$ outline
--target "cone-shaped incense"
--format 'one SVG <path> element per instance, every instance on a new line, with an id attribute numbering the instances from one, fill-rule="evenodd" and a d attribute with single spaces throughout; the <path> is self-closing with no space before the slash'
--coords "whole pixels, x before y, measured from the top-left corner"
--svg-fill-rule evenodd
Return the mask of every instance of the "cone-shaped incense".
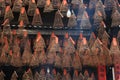
<path id="1" fill-rule="evenodd" d="M 26 12 L 25 7 L 22 7 L 21 10 L 18 21 L 21 22 L 19 21 L 23 21 L 25 25 L 28 24 L 29 24 L 28 16 L 27 16 Z"/>
<path id="2" fill-rule="evenodd" d="M 35 10 L 32 22 L 32 25 L 38 26 L 43 24 L 40 12 L 38 8 L 35 9 L 37 10 Z"/>
<path id="3" fill-rule="evenodd" d="M 15 12 L 20 12 L 22 5 L 22 0 L 15 0 L 15 1 L 13 5 L 12 11 Z"/>
<path id="4" fill-rule="evenodd" d="M 81 29 L 90 29 L 91 28 L 91 24 L 89 20 L 89 17 L 86 11 L 84 11 L 81 21 L 80 26 Z"/>
<path id="5" fill-rule="evenodd" d="M 62 18 L 59 11 L 57 11 L 55 15 L 54 24 L 53 23 L 53 28 L 60 28 L 64 27 L 62 20 Z"/>
<path id="6" fill-rule="evenodd" d="M 30 16 L 33 16 L 35 11 L 37 7 L 35 1 L 36 0 L 30 0 L 29 3 L 27 14 Z"/>

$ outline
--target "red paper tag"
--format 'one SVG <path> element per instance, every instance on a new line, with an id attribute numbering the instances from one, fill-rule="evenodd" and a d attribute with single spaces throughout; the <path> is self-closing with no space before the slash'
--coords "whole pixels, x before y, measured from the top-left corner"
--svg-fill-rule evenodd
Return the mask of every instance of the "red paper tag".
<path id="1" fill-rule="evenodd" d="M 114 65 L 115 69 L 115 80 L 120 80 L 120 64 L 116 64 Z"/>
<path id="2" fill-rule="evenodd" d="M 98 80 L 106 80 L 106 67 L 101 65 L 99 65 L 98 68 Z"/>

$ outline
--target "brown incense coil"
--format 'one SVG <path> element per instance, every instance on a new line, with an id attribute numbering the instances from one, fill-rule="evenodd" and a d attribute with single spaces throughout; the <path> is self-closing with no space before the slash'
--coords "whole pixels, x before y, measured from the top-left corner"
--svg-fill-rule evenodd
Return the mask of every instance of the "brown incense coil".
<path id="1" fill-rule="evenodd" d="M 98 29 L 98 37 L 101 41 L 103 35 L 100 34 L 103 34 L 105 30 L 104 26 L 104 22 L 102 21 Z"/>
<path id="2" fill-rule="evenodd" d="M 81 0 L 72 0 L 71 3 L 74 4 L 78 4 L 78 6 L 80 2 L 81 4 Z"/>
<path id="3" fill-rule="evenodd" d="M 20 12 L 20 10 L 22 6 L 22 0 L 15 0 L 14 3 L 12 10 L 14 12 Z"/>
<path id="4" fill-rule="evenodd" d="M 46 48 L 45 42 L 41 34 L 40 33 L 39 31 L 36 38 L 36 39 L 34 43 L 34 49 L 36 52 L 40 52 L 40 51 L 44 50 L 45 46 Z"/>
<path id="5" fill-rule="evenodd" d="M 30 16 L 34 16 L 34 13 L 37 7 L 36 2 L 35 4 L 35 0 L 30 0 L 29 3 L 27 14 Z"/>
<path id="6" fill-rule="evenodd" d="M 91 48 L 94 43 L 96 39 L 96 37 L 93 31 L 90 36 L 89 43 L 88 44 L 90 48 Z"/>
<path id="7" fill-rule="evenodd" d="M 72 3 L 72 7 L 73 9 L 77 9 L 81 3 L 81 0 L 72 0 L 71 3 Z"/>
<path id="8" fill-rule="evenodd" d="M 89 5 L 89 9 L 94 9 L 96 5 L 97 1 L 98 0 L 90 0 Z"/>
<path id="9" fill-rule="evenodd" d="M 106 65 L 109 65 L 107 66 L 112 65 L 112 57 L 111 57 L 109 49 L 105 46 L 103 44 L 102 48 L 103 46 L 103 54 L 104 54 L 106 58 L 105 57 L 106 62 Z"/>
<path id="10" fill-rule="evenodd" d="M 0 73 L 0 80 L 4 80 L 5 75 L 2 70 Z"/>
<path id="11" fill-rule="evenodd" d="M 13 53 L 12 55 L 12 50 L 9 50 L 9 53 L 7 55 L 7 61 L 6 65 L 11 65 L 11 60 Z"/>
<path id="12" fill-rule="evenodd" d="M 68 68 L 72 67 L 72 59 L 71 55 L 66 53 L 65 51 L 62 57 L 62 61 L 63 59 L 62 63 L 62 67 L 65 68 L 67 67 Z"/>
<path id="13" fill-rule="evenodd" d="M 19 40 L 20 39 L 23 37 L 24 29 L 24 23 L 22 19 L 19 23 L 19 26 L 17 27 L 19 27 L 17 31 L 18 35 Z"/>
<path id="14" fill-rule="evenodd" d="M 77 51 L 76 52 L 73 57 L 72 67 L 75 69 L 77 69 L 81 70 L 82 68 L 81 60 L 79 55 Z"/>
<path id="15" fill-rule="evenodd" d="M 120 49 L 120 30 L 117 35 L 117 39 L 119 47 Z"/>
<path id="16" fill-rule="evenodd" d="M 81 47 L 83 38 L 83 34 L 81 33 L 80 33 L 77 43 L 77 49 L 78 51 Z"/>
<path id="17" fill-rule="evenodd" d="M 117 0 L 113 2 L 113 12 L 116 10 L 118 10 L 118 6 L 120 5 L 117 4 Z"/>
<path id="18" fill-rule="evenodd" d="M 19 40 L 17 39 L 17 35 L 14 35 L 13 38 L 14 39 L 13 42 L 13 54 L 19 52 L 20 51 L 19 42 L 18 44 Z"/>
<path id="19" fill-rule="evenodd" d="M 39 63 L 42 65 L 46 64 L 47 62 L 47 57 L 44 50 L 39 54 L 39 58 L 37 59 L 39 59 Z"/>
<path id="20" fill-rule="evenodd" d="M 17 80 L 18 76 L 15 70 L 11 77 L 11 80 Z"/>
<path id="21" fill-rule="evenodd" d="M 23 0 L 23 5 L 25 6 L 29 5 L 29 1 L 31 0 Z"/>
<path id="22" fill-rule="evenodd" d="M 106 19 L 106 16 L 103 4 L 101 0 L 97 0 L 99 1 L 97 2 L 95 10 L 100 11 L 102 15 L 103 19 Z"/>
<path id="23" fill-rule="evenodd" d="M 59 9 L 61 4 L 61 1 L 59 0 L 52 0 L 53 8 L 55 8 Z"/>
<path id="24" fill-rule="evenodd" d="M 106 63 L 103 61 L 98 59 L 101 58 L 101 56 L 99 57 L 99 55 L 103 54 L 102 44 L 98 38 L 95 41 L 94 44 L 92 45 L 91 50 L 92 51 L 93 66 L 97 67 L 100 64 L 100 61 L 101 61 L 101 63 L 103 62 L 103 63 Z M 102 64 L 101 64 L 102 65 Z"/>
<path id="25" fill-rule="evenodd" d="M 80 25 L 81 30 L 82 29 L 90 29 L 91 28 L 91 24 L 89 20 L 89 17 L 86 11 L 83 12 L 85 13 L 83 13 Z"/>
<path id="26" fill-rule="evenodd" d="M 60 46 L 58 42 L 58 37 L 56 36 L 54 36 L 50 38 L 50 43 L 48 47 L 48 52 L 55 52 L 60 51 Z"/>
<path id="27" fill-rule="evenodd" d="M 62 18 L 59 11 L 57 11 L 55 15 L 55 17 L 53 27 L 53 28 L 57 27 L 55 28 L 60 28 L 64 27 L 64 25 L 62 21 Z"/>
<path id="28" fill-rule="evenodd" d="M 23 30 L 23 32 L 21 36 L 20 38 L 19 36 L 20 41 L 20 45 L 19 43 L 21 49 L 24 51 L 25 49 L 30 50 L 31 50 L 29 45 L 30 45 L 28 36 L 28 32 L 25 30 Z M 26 48 L 26 43 L 28 46 Z"/>
<path id="29" fill-rule="evenodd" d="M 101 40 L 104 46 L 105 44 L 106 48 L 110 43 L 109 41 L 109 37 L 110 37 L 106 31 L 104 31 L 103 35 Z"/>
<path id="30" fill-rule="evenodd" d="M 79 78 L 79 74 L 77 70 L 74 70 L 73 79 L 71 80 L 81 80 Z"/>
<path id="31" fill-rule="evenodd" d="M 117 9 L 116 11 L 115 9 L 115 12 L 113 12 L 112 17 L 112 23 L 111 27 L 115 27 L 119 26 L 120 22 L 120 14 Z"/>
<path id="32" fill-rule="evenodd" d="M 13 20 L 14 17 L 11 9 L 10 6 L 6 6 L 4 18 L 4 20 L 9 19 L 9 21 Z"/>
<path id="33" fill-rule="evenodd" d="M 106 65 L 106 59 L 105 61 L 106 58 L 104 53 L 103 50 L 102 46 L 101 45 L 101 49 L 97 51 L 98 55 L 99 63 L 101 65 Z"/>
<path id="34" fill-rule="evenodd" d="M 54 10 L 53 7 L 53 6 L 50 0 L 46 0 L 46 3 L 44 8 L 44 12 L 50 12 Z"/>
<path id="35" fill-rule="evenodd" d="M 49 52 L 47 55 L 47 63 L 50 64 L 54 64 L 55 60 L 55 54 L 56 56 L 55 52 Z"/>
<path id="36" fill-rule="evenodd" d="M 35 51 L 34 54 L 33 54 L 31 59 L 30 66 L 39 66 L 39 62 L 38 55 Z"/>
<path id="37" fill-rule="evenodd" d="M 29 65 L 32 57 L 32 53 L 30 47 L 30 42 L 27 40 L 24 47 L 24 51 L 22 56 L 22 60 L 24 65 Z"/>
<path id="38" fill-rule="evenodd" d="M 57 78 L 58 80 L 62 80 L 62 77 L 60 73 L 58 71 L 57 74 Z"/>
<path id="39" fill-rule="evenodd" d="M 119 58 L 120 52 L 118 44 L 116 38 L 113 38 L 110 49 L 110 53 L 112 57 L 113 63 L 113 64 L 119 61 Z"/>
<path id="40" fill-rule="evenodd" d="M 88 46 L 86 38 L 83 37 L 83 38 L 78 50 L 79 56 L 82 57 L 87 49 L 89 49 L 89 46 Z"/>
<path id="41" fill-rule="evenodd" d="M 73 54 L 75 51 L 75 45 L 74 47 L 75 43 L 73 39 L 71 38 L 73 37 L 70 37 L 68 33 L 65 33 L 65 36 L 63 44 L 63 49 L 66 53 L 67 51 L 67 54 Z"/>
<path id="42" fill-rule="evenodd" d="M 101 21 L 103 21 L 102 14 L 100 11 L 95 11 L 93 19 L 94 19 L 94 21 L 93 25 L 96 27 L 100 25 Z"/>
<path id="43" fill-rule="evenodd" d="M 42 80 L 45 80 L 46 78 L 45 74 L 45 70 L 46 69 L 42 68 L 39 73 L 40 74 L 40 78 L 38 79 Z"/>
<path id="44" fill-rule="evenodd" d="M 93 60 L 91 56 L 91 52 L 90 49 L 86 49 L 88 50 L 85 50 L 84 55 L 82 57 L 82 62 L 83 66 L 92 66 L 93 64 Z"/>
<path id="45" fill-rule="evenodd" d="M 17 67 L 21 67 L 22 65 L 22 61 L 20 51 L 20 49 L 16 49 L 19 51 L 14 50 L 14 47 L 13 49 L 13 54 L 12 52 L 13 55 L 11 57 L 11 62 L 10 62 L 12 66 Z M 19 45 L 15 46 L 18 47 L 18 46 Z"/>
<path id="46" fill-rule="evenodd" d="M 10 30 L 10 26 L 9 19 L 5 19 L 2 25 L 4 26 L 3 29 L 3 34 L 6 35 L 10 34 L 11 28 Z"/>
<path id="47" fill-rule="evenodd" d="M 82 20 L 82 17 L 84 12 L 86 8 L 84 4 L 80 3 L 78 12 L 77 17 L 78 22 L 80 20 Z"/>
<path id="48" fill-rule="evenodd" d="M 101 51 L 102 47 L 102 42 L 97 38 L 93 44 L 91 48 L 92 52 L 95 52 L 97 50 L 95 49 L 100 49 Z"/>
<path id="49" fill-rule="evenodd" d="M 12 1 L 10 0 L 5 0 L 5 4 L 8 5 L 12 6 L 10 5 L 12 5 Z"/>
<path id="50" fill-rule="evenodd" d="M 68 10 L 68 4 L 66 0 L 63 0 L 61 5 L 60 8 L 60 12 L 64 15 L 62 16 L 66 16 L 66 14 Z"/>
<path id="51" fill-rule="evenodd" d="M 72 80 L 71 75 L 68 73 L 67 72 L 66 79 L 67 80 Z"/>
<path id="52" fill-rule="evenodd" d="M 100 52 L 98 56 L 99 60 L 99 64 L 102 65 L 104 65 L 105 67 L 106 63 L 106 59 L 105 54 L 104 55 L 102 51 L 101 54 Z"/>
<path id="53" fill-rule="evenodd" d="M 29 68 L 26 73 L 27 73 L 30 78 L 30 80 L 33 80 L 33 74 L 31 69 Z"/>
<path id="54" fill-rule="evenodd" d="M 79 80 L 84 80 L 84 77 L 82 73 L 79 73 Z"/>
<path id="55" fill-rule="evenodd" d="M 28 16 L 27 16 L 25 8 L 26 7 L 22 7 L 20 13 L 18 21 L 21 22 L 19 21 L 24 21 L 22 22 L 26 25 L 27 24 L 29 24 Z"/>
<path id="56" fill-rule="evenodd" d="M 69 27 L 73 27 L 77 26 L 77 22 L 75 14 L 73 13 L 70 17 L 68 23 L 67 27 L 68 26 Z"/>
<path id="57" fill-rule="evenodd" d="M 54 80 L 53 76 L 49 73 L 46 73 L 46 80 Z"/>
<path id="58" fill-rule="evenodd" d="M 59 68 L 61 68 L 62 60 L 61 53 L 56 53 L 55 60 L 55 61 L 54 65 Z"/>
<path id="59" fill-rule="evenodd" d="M 72 80 L 70 74 L 68 73 L 65 74 L 67 75 L 63 75 L 62 80 Z"/>
<path id="60" fill-rule="evenodd" d="M 43 24 L 40 12 L 38 8 L 35 9 L 37 10 L 35 10 L 32 22 L 32 25 L 39 26 L 39 25 L 43 25 Z"/>
<path id="61" fill-rule="evenodd" d="M 4 43 L 2 49 L 6 52 L 4 53 L 9 53 L 10 47 L 8 42 L 8 38 L 5 36 L 3 37 Z"/>
<path id="62" fill-rule="evenodd" d="M 6 1 L 2 0 L 0 2 L 0 17 L 3 17 L 5 13 L 5 9 L 6 5 L 5 7 L 5 2 Z"/>
<path id="63" fill-rule="evenodd" d="M 99 64 L 99 59 L 97 55 L 93 55 L 91 56 L 93 63 L 92 61 L 93 64 L 92 65 L 93 67 L 97 67 Z"/>
<path id="64" fill-rule="evenodd" d="M 10 49 L 12 46 L 11 47 L 12 41 L 12 35 L 11 31 L 10 26 L 4 26 L 3 29 L 3 35 L 2 33 L 3 36 L 1 37 L 5 37 L 4 36 L 8 38 L 8 43 L 7 43 Z"/>
<path id="65" fill-rule="evenodd" d="M 84 80 L 88 80 L 89 76 L 89 74 L 88 70 L 85 70 L 84 73 Z"/>
<path id="66" fill-rule="evenodd" d="M 35 72 L 34 80 L 40 80 L 40 74 L 37 72 Z"/>
<path id="67" fill-rule="evenodd" d="M 1 65 L 5 65 L 7 62 L 7 56 L 5 52 L 6 51 L 2 49 L 2 52 L 0 58 L 0 63 Z"/>
<path id="68" fill-rule="evenodd" d="M 28 76 L 27 72 L 25 72 L 22 77 L 22 80 L 30 80 L 31 79 L 30 76 Z"/>
<path id="69" fill-rule="evenodd" d="M 90 76 L 87 80 L 93 80 Z"/>
<path id="70" fill-rule="evenodd" d="M 46 5 L 46 0 L 37 0 L 37 7 L 41 7 L 39 8 L 44 7 L 45 3 Z"/>
<path id="71" fill-rule="evenodd" d="M 57 75 L 56 70 L 53 69 L 52 72 L 54 80 L 58 80 L 58 76 Z"/>
<path id="72" fill-rule="evenodd" d="M 116 5 L 115 6 L 115 1 L 113 0 L 105 0 L 104 2 L 105 10 L 109 10 L 107 11 L 112 10 L 113 10 L 113 9 Z"/>
<path id="73" fill-rule="evenodd" d="M 93 80 L 95 80 L 95 75 L 92 71 L 90 78 Z"/>
<path id="74" fill-rule="evenodd" d="M 118 51 L 119 53 L 119 48 L 118 43 L 115 37 L 114 39 L 113 37 L 112 42 L 110 48 L 110 53 L 113 54 L 115 53 L 116 55 Z"/>

